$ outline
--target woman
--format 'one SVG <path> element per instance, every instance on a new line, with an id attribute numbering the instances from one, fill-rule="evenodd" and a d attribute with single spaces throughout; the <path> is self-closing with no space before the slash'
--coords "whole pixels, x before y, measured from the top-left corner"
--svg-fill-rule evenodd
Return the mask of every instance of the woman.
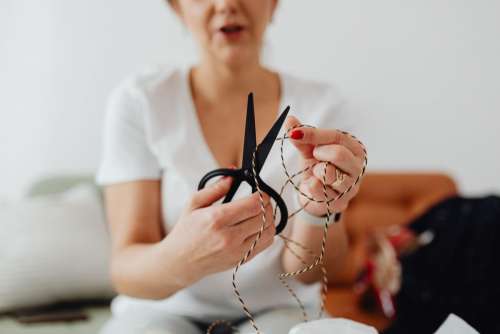
<path id="1" fill-rule="evenodd" d="M 106 120 L 103 161 L 96 179 L 104 186 L 108 219 L 111 227 L 113 247 L 111 271 L 113 284 L 120 295 L 112 303 L 113 317 L 103 329 L 104 333 L 133 333 L 153 330 L 157 333 L 201 333 L 212 320 L 223 319 L 238 323 L 241 332 L 253 332 L 231 287 L 232 270 L 250 247 L 262 224 L 258 194 L 240 196 L 227 204 L 212 204 L 226 195 L 232 178 L 225 178 L 196 193 L 196 185 L 205 173 L 215 168 L 240 165 L 242 154 L 246 97 L 250 91 L 254 92 L 257 142 L 260 142 L 285 104 L 291 104 L 292 111 L 284 127 L 288 128 L 303 122 L 319 127 L 295 129 L 289 133 L 295 148 L 284 153 L 288 164 L 298 170 L 300 158 L 302 165 L 323 161 L 331 161 L 326 173 L 329 197 L 345 190 L 362 171 L 363 151 L 361 145 L 332 128 L 342 128 L 347 119 L 341 112 L 341 100 L 332 88 L 271 71 L 260 64 L 260 56 L 263 37 L 277 7 L 277 0 L 171 0 L 170 5 L 193 36 L 199 47 L 201 61 L 190 69 L 161 69 L 135 75 L 120 86 L 111 97 Z M 274 237 L 276 227 L 271 222 L 266 227 L 252 255 L 241 268 L 237 277 L 239 291 L 254 315 L 259 328 L 266 333 L 286 333 L 293 325 L 302 321 L 302 313 L 277 279 L 280 272 L 297 270 L 304 265 L 284 248 L 282 240 Z M 283 234 L 315 250 L 319 248 L 323 232 L 322 217 L 327 211 L 323 204 L 310 203 L 300 220 L 290 221 Z M 342 267 L 347 245 L 344 224 L 340 222 L 329 229 L 326 258 L 331 281 Z M 320 270 L 313 270 L 289 282 L 308 310 L 313 310 L 319 302 Z M 285 180 L 280 167 L 278 144 L 274 146 L 260 176 L 277 190 Z M 323 166 L 319 165 L 303 177 L 301 190 L 318 199 L 323 199 Z M 331 211 L 342 212 L 358 191 L 357 185 L 344 197 L 330 206 Z M 344 182 L 335 182 L 335 165 L 344 173 Z M 282 195 L 290 206 L 295 194 Z M 271 207 L 266 205 L 267 221 L 271 221 Z"/>

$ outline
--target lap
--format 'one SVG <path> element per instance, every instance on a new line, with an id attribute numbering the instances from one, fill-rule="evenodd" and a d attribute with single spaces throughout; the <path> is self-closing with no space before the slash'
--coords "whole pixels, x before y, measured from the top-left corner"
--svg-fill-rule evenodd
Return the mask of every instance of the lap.
<path id="1" fill-rule="evenodd" d="M 126 313 L 118 316 L 114 316 L 104 325 L 99 334 L 177 334 L 181 333 L 186 334 L 203 334 L 199 327 L 194 324 L 184 317 L 170 314 L 168 314 L 147 310 L 148 311 L 140 312 Z"/>
<path id="2" fill-rule="evenodd" d="M 298 324 L 304 322 L 304 319 L 302 311 L 299 307 L 287 307 L 285 308 L 281 308 L 273 309 L 255 316 L 254 319 L 257 326 L 262 333 L 263 334 L 288 334 L 291 328 Z M 255 330 L 249 320 L 237 326 L 240 334 L 254 334 Z M 308 309 L 307 314 L 309 320 L 317 320 L 318 313 Z M 325 313 L 322 318 L 328 318 L 331 316 Z"/>
<path id="3" fill-rule="evenodd" d="M 117 316 L 113 316 L 105 325 L 101 330 L 99 334 L 175 334 L 179 333 L 188 334 L 204 334 L 205 331 L 185 317 L 154 311 L 149 309 L 140 312 L 137 310 Z M 254 318 L 256 324 L 262 334 L 287 334 L 292 327 L 304 321 L 302 310 L 298 307 L 285 307 L 268 310 L 255 315 Z M 240 334 L 254 334 L 255 330 L 249 320 L 245 320 L 236 325 Z M 309 320 L 315 320 L 318 313 L 308 309 L 307 313 Z M 327 313 L 322 317 L 330 317 Z"/>

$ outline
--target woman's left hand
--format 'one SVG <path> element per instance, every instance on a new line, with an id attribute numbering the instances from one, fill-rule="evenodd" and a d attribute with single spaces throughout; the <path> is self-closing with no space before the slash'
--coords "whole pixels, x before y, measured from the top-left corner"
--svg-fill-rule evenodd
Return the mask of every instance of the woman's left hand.
<path id="1" fill-rule="evenodd" d="M 334 198 L 348 189 L 363 171 L 365 155 L 364 147 L 354 138 L 340 131 L 333 129 L 299 127 L 289 131 L 288 135 L 292 143 L 300 152 L 302 170 L 308 166 L 315 166 L 302 174 L 301 191 L 316 200 L 324 201 L 325 197 L 323 183 L 325 179 L 328 199 Z M 360 181 L 339 199 L 329 203 L 330 212 L 342 212 L 348 207 L 349 201 L 358 193 Z M 325 203 L 314 203 L 303 196 L 299 195 L 301 206 L 309 202 L 304 211 L 319 217 L 323 216 L 328 212 Z M 301 124 L 297 118 L 289 115 L 285 124 L 286 129 L 296 126 Z M 329 162 L 327 166 L 325 175 L 325 162 Z"/>

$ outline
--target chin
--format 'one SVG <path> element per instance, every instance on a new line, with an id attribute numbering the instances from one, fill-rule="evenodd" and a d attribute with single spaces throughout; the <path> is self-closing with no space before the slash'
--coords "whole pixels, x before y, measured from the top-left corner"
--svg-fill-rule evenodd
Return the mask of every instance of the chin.
<path id="1" fill-rule="evenodd" d="M 239 68 L 250 64 L 255 60 L 256 54 L 259 55 L 255 51 L 244 48 L 233 48 L 235 47 L 229 49 L 223 50 L 216 57 L 223 63 L 232 68 Z"/>

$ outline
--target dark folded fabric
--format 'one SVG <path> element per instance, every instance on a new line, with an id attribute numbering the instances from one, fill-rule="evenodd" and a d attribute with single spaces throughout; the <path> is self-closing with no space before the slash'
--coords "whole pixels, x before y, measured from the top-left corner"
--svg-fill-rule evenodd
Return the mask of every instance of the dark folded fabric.
<path id="1" fill-rule="evenodd" d="M 403 276 L 402 287 L 396 299 L 397 315 L 393 324 L 384 334 L 402 333 L 409 334 L 416 333 L 420 334 L 433 333 L 451 312 L 458 315 L 481 333 L 500 333 L 500 198 L 495 196 L 471 199 L 458 197 L 448 199 L 435 206 L 411 224 L 410 228 L 418 233 L 429 231 L 435 235 L 432 242 L 402 259 Z"/>

